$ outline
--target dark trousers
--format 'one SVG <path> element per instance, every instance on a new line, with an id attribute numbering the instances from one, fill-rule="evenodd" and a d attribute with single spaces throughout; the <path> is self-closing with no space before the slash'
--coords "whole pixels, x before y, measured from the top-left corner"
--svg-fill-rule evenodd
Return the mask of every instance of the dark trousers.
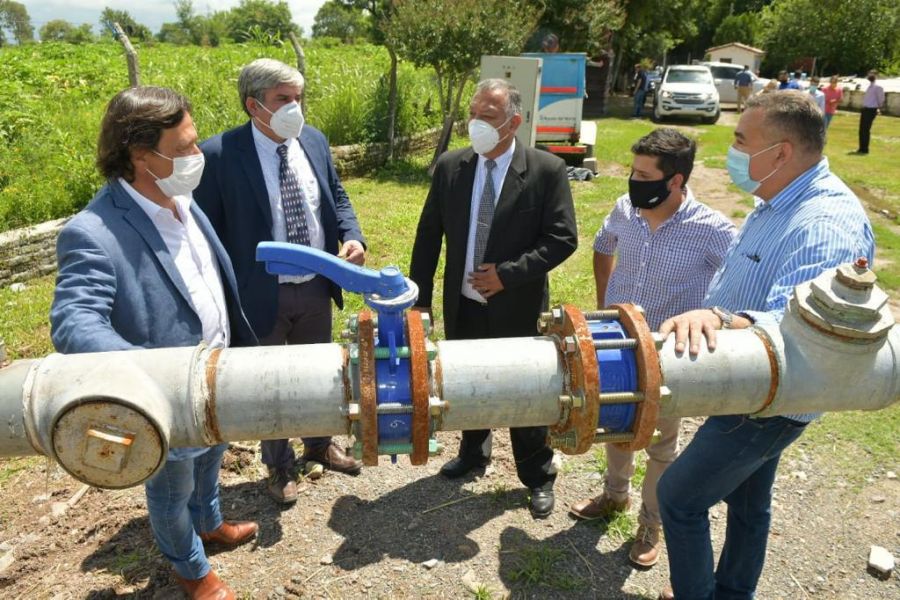
<path id="1" fill-rule="evenodd" d="M 270 333 L 260 338 L 260 345 L 331 343 L 332 339 L 332 317 L 330 285 L 327 279 L 318 276 L 308 282 L 297 284 L 280 284 L 278 294 L 278 308 L 274 327 Z M 291 468 L 295 461 L 294 451 L 288 439 L 261 441 L 262 463 L 271 468 Z M 318 437 L 316 438 L 302 438 L 305 448 L 310 449 L 318 448 L 330 443 L 331 437 Z"/>
<path id="2" fill-rule="evenodd" d="M 555 469 L 552 464 L 553 452 L 546 444 L 548 427 L 523 427 L 509 429 L 518 477 L 523 484 L 530 489 L 540 488 L 551 489 L 556 477 Z M 458 330 L 452 339 L 480 339 L 498 337 L 491 334 L 489 316 L 487 307 L 461 295 L 458 317 Z M 463 432 L 459 453 L 460 457 L 473 462 L 484 462 L 491 456 L 492 435 L 490 430 L 470 430 Z M 532 335 L 532 331 L 522 335 Z"/>
<path id="3" fill-rule="evenodd" d="M 859 127 L 859 142 L 858 151 L 864 153 L 868 153 L 870 140 L 871 129 L 874 121 L 877 115 L 877 108 L 867 108 L 863 107 L 861 113 Z"/>

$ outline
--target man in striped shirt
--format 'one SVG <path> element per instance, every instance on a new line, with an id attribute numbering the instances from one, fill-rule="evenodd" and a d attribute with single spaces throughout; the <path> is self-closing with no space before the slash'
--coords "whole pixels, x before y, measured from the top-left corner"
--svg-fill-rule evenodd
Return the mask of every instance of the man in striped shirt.
<path id="1" fill-rule="evenodd" d="M 596 236 L 594 243 L 594 270 L 598 308 L 619 303 L 632 303 L 643 306 L 648 323 L 654 331 L 667 318 L 701 306 L 708 286 L 735 235 L 735 226 L 722 215 L 696 200 L 687 185 L 693 166 L 696 149 L 695 142 L 673 128 L 661 128 L 643 137 L 632 147 L 633 159 L 628 193 L 619 198 Z M 651 567 L 657 563 L 661 524 L 655 487 L 661 475 L 677 456 L 680 418 L 660 418 L 657 424 L 661 437 L 647 448 L 648 462 L 642 489 L 642 506 L 638 517 L 639 527 L 628 557 L 638 567 Z M 623 450 L 612 444 L 606 444 L 607 468 L 601 496 L 574 504 L 569 511 L 580 519 L 606 518 L 630 507 L 630 480 L 634 472 L 634 452 Z"/>
<path id="2" fill-rule="evenodd" d="M 710 308 L 687 312 L 661 324 L 660 334 L 676 333 L 675 352 L 700 353 L 702 337 L 710 351 L 715 349 L 715 331 L 722 328 L 745 328 L 757 323 L 779 323 L 795 286 L 839 265 L 865 255 L 871 265 L 874 257 L 874 240 L 870 223 L 857 197 L 829 168 L 827 159 L 822 156 L 825 134 L 823 115 L 809 94 L 791 91 L 752 97 L 735 130 L 735 142 L 728 152 L 727 168 L 734 184 L 757 197 L 757 204 L 712 281 L 704 305 Z M 772 488 L 780 455 L 818 414 L 798 414 L 765 418 L 742 415 L 710 417 L 658 482 L 658 496 L 669 558 L 671 581 L 676 598 L 753 598 L 764 563 L 769 528 Z M 729 507 L 725 541 L 715 573 L 707 510 L 723 499 Z M 671 597 L 672 590 L 664 590 L 660 597 Z"/>

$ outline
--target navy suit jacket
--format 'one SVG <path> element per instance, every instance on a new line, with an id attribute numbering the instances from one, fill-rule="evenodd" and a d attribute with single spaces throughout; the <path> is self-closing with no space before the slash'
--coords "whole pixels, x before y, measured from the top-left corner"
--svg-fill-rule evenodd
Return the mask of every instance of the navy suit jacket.
<path id="1" fill-rule="evenodd" d="M 193 196 L 207 215 L 233 262 L 241 300 L 252 327 L 259 336 L 269 335 L 274 325 L 278 304 L 278 277 L 266 273 L 264 264 L 256 261 L 256 248 L 259 242 L 273 240 L 271 207 L 264 177 L 252 133 L 252 124 L 248 123 L 210 138 L 200 145 L 207 161 L 201 182 Z M 319 183 L 322 228 L 325 236 L 325 252 L 338 254 L 339 242 L 357 240 L 365 246 L 365 241 L 352 206 L 335 170 L 329 146 L 324 135 L 314 127 L 305 124 L 298 140 L 307 156 Z M 338 308 L 343 308 L 341 289 L 331 282 L 331 294 Z"/>
<path id="2" fill-rule="evenodd" d="M 131 197 L 118 181 L 112 180 L 98 192 L 87 207 L 65 224 L 57 240 L 58 276 L 51 312 L 51 335 L 54 346 L 61 353 L 80 353 L 152 348 L 191 346 L 202 341 L 202 324 L 191 303 L 188 290 L 160 234 L 146 213 Z M 239 305 L 237 286 L 229 258 L 202 211 L 192 203 L 191 212 L 208 241 L 218 262 L 230 321 L 232 345 L 255 345 L 257 340 Z"/>

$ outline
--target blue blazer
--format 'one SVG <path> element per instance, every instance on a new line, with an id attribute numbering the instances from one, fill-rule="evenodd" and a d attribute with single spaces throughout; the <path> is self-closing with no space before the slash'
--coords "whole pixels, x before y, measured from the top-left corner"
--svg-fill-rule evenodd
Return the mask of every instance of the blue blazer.
<path id="1" fill-rule="evenodd" d="M 57 241 L 58 277 L 51 312 L 51 335 L 54 346 L 61 353 L 80 353 L 150 348 L 192 346 L 202 340 L 202 324 L 190 301 L 189 292 L 160 234 L 143 209 L 135 202 L 118 181 L 110 180 L 83 210 L 70 220 L 61 231 Z M 210 244 L 218 263 L 230 319 L 232 346 L 255 345 L 257 340 L 239 304 L 237 286 L 230 260 L 202 211 L 192 203 L 191 212 Z"/>
<path id="2" fill-rule="evenodd" d="M 260 336 L 268 335 L 274 326 L 278 303 L 278 277 L 266 273 L 264 264 L 256 261 L 256 246 L 263 241 L 272 241 L 272 216 L 269 196 L 252 133 L 250 121 L 243 125 L 210 138 L 200 145 L 207 161 L 201 182 L 193 196 L 207 215 L 233 262 L 242 305 L 255 332 Z M 339 242 L 357 240 L 365 246 L 365 241 L 352 206 L 335 170 L 329 146 L 324 135 L 312 126 L 305 125 L 298 140 L 307 156 L 319 183 L 322 227 L 325 237 L 325 251 L 337 255 Z M 331 282 L 331 294 L 338 308 L 343 308 L 341 289 Z"/>

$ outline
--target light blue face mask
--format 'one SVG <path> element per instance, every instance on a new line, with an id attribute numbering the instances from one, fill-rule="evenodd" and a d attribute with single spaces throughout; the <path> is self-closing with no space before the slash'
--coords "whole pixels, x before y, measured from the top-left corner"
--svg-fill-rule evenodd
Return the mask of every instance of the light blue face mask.
<path id="1" fill-rule="evenodd" d="M 727 154 L 726 166 L 733 183 L 745 192 L 752 194 L 759 188 L 761 184 L 777 172 L 778 167 L 765 177 L 758 181 L 752 179 L 749 172 L 750 168 L 750 162 L 752 158 L 783 144 L 780 142 L 751 155 L 733 147 L 729 147 Z"/>

